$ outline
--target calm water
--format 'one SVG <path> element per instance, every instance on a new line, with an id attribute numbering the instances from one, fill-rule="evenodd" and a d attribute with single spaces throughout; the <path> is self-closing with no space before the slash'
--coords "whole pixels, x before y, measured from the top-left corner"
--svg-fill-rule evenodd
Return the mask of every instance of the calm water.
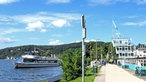
<path id="1" fill-rule="evenodd" d="M 26 68 L 16 69 L 14 68 L 12 60 L 0 60 L 0 82 L 37 82 L 41 80 L 49 80 L 47 81 L 52 82 L 60 78 L 61 78 L 62 74 L 62 72 L 63 72 L 61 67 L 54 67 L 38 68 Z"/>

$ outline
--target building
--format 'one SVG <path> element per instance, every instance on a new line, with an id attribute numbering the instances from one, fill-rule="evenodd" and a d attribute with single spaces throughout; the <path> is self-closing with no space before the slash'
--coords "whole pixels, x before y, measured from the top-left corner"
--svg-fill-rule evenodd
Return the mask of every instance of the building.
<path id="1" fill-rule="evenodd" d="M 136 46 L 136 50 L 135 53 L 137 57 L 141 58 L 142 57 L 146 57 L 146 45 L 144 44 L 139 44 Z"/>

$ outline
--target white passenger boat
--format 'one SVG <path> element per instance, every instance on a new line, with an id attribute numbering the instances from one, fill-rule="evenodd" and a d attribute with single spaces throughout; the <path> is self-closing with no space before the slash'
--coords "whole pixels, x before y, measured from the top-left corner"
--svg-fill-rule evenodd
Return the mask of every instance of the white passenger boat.
<path id="1" fill-rule="evenodd" d="M 46 67 L 53 67 L 51 66 L 55 67 L 53 66 L 59 66 L 58 59 L 58 58 L 47 57 L 43 57 L 31 55 L 24 55 L 18 58 L 15 58 L 14 62 L 15 68 L 31 68 Z"/>

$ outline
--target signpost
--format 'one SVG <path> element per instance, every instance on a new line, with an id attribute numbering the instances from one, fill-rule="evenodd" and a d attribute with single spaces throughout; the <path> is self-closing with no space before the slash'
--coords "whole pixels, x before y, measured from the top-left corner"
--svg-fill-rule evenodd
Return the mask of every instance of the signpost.
<path id="1" fill-rule="evenodd" d="M 84 82 L 84 61 L 85 49 L 84 41 L 86 37 L 86 33 L 85 22 L 84 16 L 85 15 L 81 16 L 81 20 L 82 28 L 82 82 Z"/>

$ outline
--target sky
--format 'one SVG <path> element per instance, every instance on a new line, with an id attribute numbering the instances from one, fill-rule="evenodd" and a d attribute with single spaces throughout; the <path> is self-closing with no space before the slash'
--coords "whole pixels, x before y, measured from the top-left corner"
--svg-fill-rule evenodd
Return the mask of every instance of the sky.
<path id="1" fill-rule="evenodd" d="M 82 36 L 81 17 L 83 15 L 85 16 L 86 24 L 86 28 L 87 32 L 86 41 L 98 41 L 111 42 L 112 38 L 114 25 L 113 25 L 112 21 L 114 21 L 121 35 L 121 36 L 126 37 L 131 39 L 133 44 L 137 44 L 139 43 L 146 44 L 146 0 L 0 0 L 0 49 L 10 47 L 12 47 L 24 45 L 54 45 L 67 44 L 75 42 L 78 42 L 82 40 Z"/>

